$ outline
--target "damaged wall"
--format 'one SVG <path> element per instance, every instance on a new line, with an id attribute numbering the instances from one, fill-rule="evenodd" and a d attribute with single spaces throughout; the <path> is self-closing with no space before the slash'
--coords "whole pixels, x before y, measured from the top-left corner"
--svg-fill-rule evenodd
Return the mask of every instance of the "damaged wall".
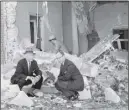
<path id="1" fill-rule="evenodd" d="M 18 39 L 19 41 L 25 37 L 31 38 L 30 37 L 30 30 L 29 15 L 32 14 L 36 15 L 37 11 L 37 6 L 36 2 L 18 2 L 17 8 L 16 25 L 17 26 L 19 30 Z M 59 41 L 63 41 L 62 30 L 62 3 L 60 2 L 48 2 L 48 11 L 49 9 L 48 16 L 49 22 L 52 29 L 52 30 Z M 42 46 L 43 50 L 48 51 L 46 50 L 52 49 L 53 46 L 48 42 L 49 33 L 49 29 L 48 31 L 47 27 L 43 27 L 45 28 L 40 30 L 44 32 L 40 32 L 45 34 L 40 35 L 42 36 L 42 40 L 44 40 Z M 43 2 L 39 2 L 39 5 L 38 12 L 40 16 L 43 16 L 43 12 L 42 5 Z"/>
<path id="2" fill-rule="evenodd" d="M 63 24 L 63 41 L 66 46 L 70 52 L 71 50 L 72 52 L 73 48 L 72 33 L 72 15 L 71 6 L 71 2 L 67 1 L 69 2 L 65 1 L 61 3 L 63 4 L 62 7 L 62 16 L 63 22 L 62 20 Z"/>
<path id="3" fill-rule="evenodd" d="M 63 41 L 62 30 L 62 2 L 48 2 L 48 16 L 49 22 L 53 32 L 54 32 L 54 34 L 59 41 Z M 44 38 L 45 42 L 44 40 L 45 45 L 44 43 L 44 49 L 45 51 L 52 50 L 53 46 L 52 44 L 48 42 L 49 34 L 48 33 L 48 29 L 45 28 L 45 34 L 44 32 L 45 36 L 45 40 Z"/>
<path id="4" fill-rule="evenodd" d="M 108 4 L 102 5 L 100 6 L 95 9 L 95 23 L 96 29 L 98 33 L 100 38 L 106 37 L 106 36 L 112 32 L 112 28 L 115 26 L 119 26 L 120 23 L 120 26 L 126 25 L 127 27 L 128 23 L 128 3 L 126 2 L 127 3 L 122 3 Z M 120 16 L 118 19 L 119 14 Z"/>
<path id="5" fill-rule="evenodd" d="M 72 22 L 71 18 L 72 14 L 70 9 L 70 12 L 69 10 L 71 7 L 69 3 L 68 2 L 64 2 L 62 5 L 62 2 L 48 2 L 48 11 L 49 9 L 48 16 L 49 22 L 52 28 L 52 31 L 54 31 L 54 33 L 58 40 L 64 42 L 64 43 L 70 52 L 71 51 L 73 50 L 72 35 Z M 123 3 L 116 3 L 114 4 L 108 4 L 102 5 L 96 8 L 95 11 L 95 26 L 100 38 L 102 38 L 106 36 L 111 33 L 113 27 L 118 24 L 118 21 L 121 22 L 121 25 L 127 25 L 128 23 L 128 16 L 127 12 L 128 6 Z M 18 2 L 17 9 L 17 11 L 16 24 L 19 29 L 19 38 L 28 37 L 30 37 L 30 33 L 29 18 L 29 13 L 36 13 L 36 2 Z M 52 50 L 53 46 L 48 42 L 49 33 L 48 35 L 48 30 L 45 26 L 44 31 L 44 47 L 43 45 L 45 51 L 50 50 Z M 39 14 L 43 15 L 42 4 L 42 3 L 39 3 Z M 120 13 L 121 17 L 121 21 L 119 21 L 117 17 Z M 81 47 L 88 47 L 86 46 L 85 46 L 81 44 Z M 63 8 L 64 7 L 66 8 Z"/>
<path id="6" fill-rule="evenodd" d="M 16 25 L 18 28 L 18 33 L 19 31 L 18 36 L 18 40 L 20 40 L 25 37 L 29 37 L 28 38 L 30 37 L 30 21 L 29 23 L 30 20 L 29 15 L 32 14 L 36 15 L 37 11 L 37 6 L 36 2 L 18 2 L 16 10 L 17 10 L 16 13 L 17 13 L 16 16 Z M 42 3 L 39 3 L 39 14 L 42 15 L 43 15 L 42 7 Z"/>

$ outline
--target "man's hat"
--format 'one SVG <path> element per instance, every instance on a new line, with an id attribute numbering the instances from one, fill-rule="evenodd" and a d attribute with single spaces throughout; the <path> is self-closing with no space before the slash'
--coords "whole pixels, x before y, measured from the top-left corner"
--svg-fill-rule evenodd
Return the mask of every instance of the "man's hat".
<path id="1" fill-rule="evenodd" d="M 36 54 L 33 50 L 33 48 L 29 47 L 27 47 L 24 53 L 24 54 L 29 53 Z"/>
<path id="2" fill-rule="evenodd" d="M 49 38 L 49 41 L 56 40 L 56 37 L 53 35 L 52 34 Z"/>

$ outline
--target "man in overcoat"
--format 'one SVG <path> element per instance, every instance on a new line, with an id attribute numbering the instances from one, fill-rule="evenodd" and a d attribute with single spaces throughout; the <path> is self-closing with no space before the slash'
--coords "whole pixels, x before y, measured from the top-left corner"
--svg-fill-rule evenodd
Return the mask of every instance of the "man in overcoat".
<path id="1" fill-rule="evenodd" d="M 56 56 L 58 56 L 57 58 L 61 64 L 60 71 L 60 75 L 59 73 L 58 79 L 55 84 L 56 89 L 62 92 L 64 96 L 70 100 L 74 100 L 78 99 L 79 93 L 78 95 L 78 91 L 83 91 L 84 89 L 84 81 L 82 75 L 81 75 L 79 70 L 78 69 L 70 60 L 66 59 L 63 52 L 61 52 Z"/>
<path id="2" fill-rule="evenodd" d="M 34 96 L 33 92 L 35 89 L 39 89 L 41 88 L 43 79 L 41 70 L 39 68 L 36 61 L 34 59 L 34 54 L 36 53 L 34 53 L 32 48 L 27 48 L 24 54 L 24 57 L 26 57 L 22 59 L 18 62 L 15 73 L 14 74 L 11 78 L 11 83 L 14 84 L 18 84 L 18 85 L 21 91 L 25 86 L 26 86 L 30 87 L 30 89 L 28 93 L 27 94 L 28 96 L 32 96 L 32 97 Z"/>

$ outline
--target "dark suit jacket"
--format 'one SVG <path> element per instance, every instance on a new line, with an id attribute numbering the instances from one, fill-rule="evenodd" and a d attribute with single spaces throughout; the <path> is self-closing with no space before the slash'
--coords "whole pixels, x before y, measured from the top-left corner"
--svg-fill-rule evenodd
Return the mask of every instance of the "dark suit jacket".
<path id="1" fill-rule="evenodd" d="M 66 59 L 64 63 L 64 65 L 61 65 L 59 77 L 58 75 L 58 81 L 61 82 L 62 81 L 67 82 L 67 83 L 66 87 L 62 85 L 63 87 L 67 89 L 72 90 L 82 91 L 84 88 L 84 81 L 82 76 L 80 72 L 76 66 L 70 61 L 67 59 Z"/>
<path id="2" fill-rule="evenodd" d="M 27 80 L 25 80 L 27 76 L 34 76 L 33 72 L 34 74 L 35 72 L 35 76 L 40 75 L 42 76 L 42 73 L 39 69 L 36 61 L 34 60 L 31 62 L 30 71 L 29 73 L 28 68 L 28 64 L 26 59 L 25 58 L 21 60 L 20 60 L 17 65 L 15 73 L 11 78 L 11 83 L 14 84 L 18 84 L 20 88 L 22 88 L 24 84 L 26 81 Z"/>

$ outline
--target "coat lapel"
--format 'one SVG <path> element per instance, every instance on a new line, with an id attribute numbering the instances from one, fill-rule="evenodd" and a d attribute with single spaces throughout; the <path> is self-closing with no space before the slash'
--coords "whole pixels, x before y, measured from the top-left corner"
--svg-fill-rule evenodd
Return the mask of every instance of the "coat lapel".
<path id="1" fill-rule="evenodd" d="M 67 58 L 64 63 L 64 65 L 61 65 L 61 72 L 64 73 L 67 69 L 68 64 L 67 63 Z"/>
<path id="2" fill-rule="evenodd" d="M 28 64 L 26 59 L 24 59 L 25 63 L 25 71 L 27 74 L 27 76 L 29 72 L 28 69 Z"/>
<path id="3" fill-rule="evenodd" d="M 31 74 L 33 69 L 33 61 L 31 61 L 30 70 L 29 69 L 29 74 Z"/>

